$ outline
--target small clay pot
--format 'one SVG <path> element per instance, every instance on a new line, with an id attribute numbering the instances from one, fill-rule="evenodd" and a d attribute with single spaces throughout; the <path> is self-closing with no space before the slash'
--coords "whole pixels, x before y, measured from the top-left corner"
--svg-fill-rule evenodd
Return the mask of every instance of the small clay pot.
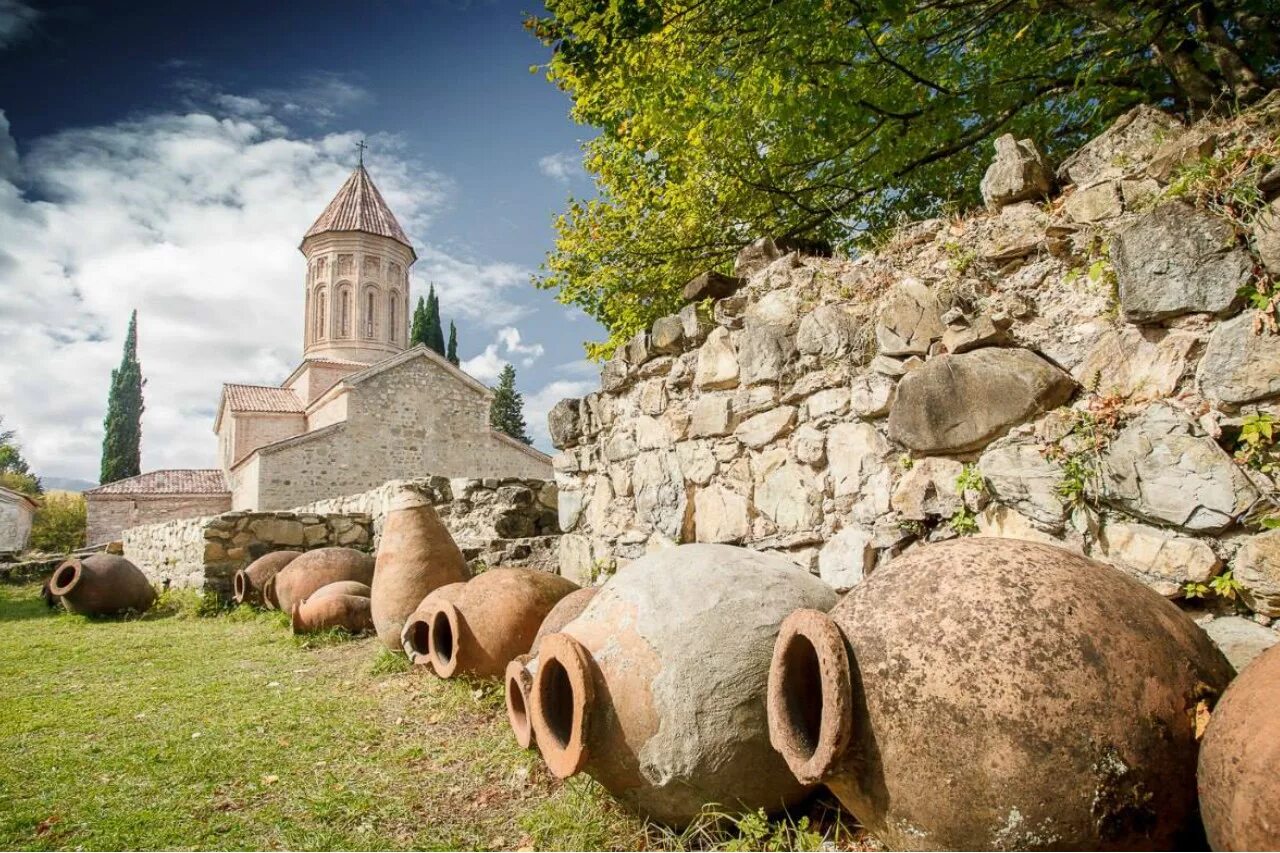
<path id="1" fill-rule="evenodd" d="M 434 672 L 445 679 L 460 674 L 484 679 L 502 677 L 509 662 L 518 655 L 527 653 L 543 621 L 559 601 L 580 587 L 563 577 L 542 571 L 520 568 L 495 568 L 474 577 L 454 600 L 437 599 L 428 617 L 430 624 L 430 651 Z"/>
<path id="2" fill-rule="evenodd" d="M 653 552 L 625 566 L 604 585 L 576 619 L 541 640 L 531 694 L 533 731 L 549 770 L 561 779 L 586 771 L 628 807 L 653 820 L 681 826 L 696 817 L 711 802 L 730 812 L 777 811 L 799 801 L 810 789 L 797 781 L 769 742 L 765 700 L 769 660 L 782 618 L 800 608 L 831 608 L 837 599 L 830 587 L 782 556 L 724 545 L 690 544 Z"/>
<path id="3" fill-rule="evenodd" d="M 233 599 L 236 604 L 245 604 L 266 605 L 269 609 L 275 605 L 266 601 L 264 591 L 267 581 L 272 578 L 295 558 L 301 555 L 302 551 L 284 550 L 273 552 L 263 555 L 235 574 L 233 581 Z"/>
<path id="4" fill-rule="evenodd" d="M 1209 842 L 1213 850 L 1280 850 L 1280 646 L 1273 646 L 1244 668 L 1213 711 L 1201 744 L 1198 768 L 1200 810 Z"/>
<path id="5" fill-rule="evenodd" d="M 89 615 L 109 615 L 131 610 L 141 613 L 149 609 L 156 599 L 155 591 L 146 577 L 132 562 L 120 556 L 98 553 L 85 558 L 71 557 L 58 567 L 50 579 L 49 590 L 52 595 L 60 598 L 65 608 L 70 612 Z"/>
<path id="6" fill-rule="evenodd" d="M 305 602 L 294 604 L 291 616 L 291 626 L 295 634 L 311 633 L 331 628 L 339 628 L 357 634 L 373 630 L 370 597 L 333 592 L 308 598 Z"/>
<path id="7" fill-rule="evenodd" d="M 470 573 L 463 555 L 428 499 L 418 492 L 405 490 L 398 495 L 387 516 L 377 554 L 372 590 L 374 621 L 380 639 L 387 648 L 393 650 L 399 648 L 405 620 L 425 597 L 440 586 L 469 579 Z"/>
<path id="8" fill-rule="evenodd" d="M 517 656 L 508 664 L 504 673 L 507 715 L 517 742 L 522 748 L 531 748 L 535 742 L 529 711 L 531 703 L 530 693 L 533 675 L 537 665 L 536 657 L 542 640 L 545 636 L 561 631 L 569 622 L 578 617 L 598 591 L 599 587 L 591 586 L 571 592 L 559 601 L 542 622 L 527 654 Z"/>
<path id="9" fill-rule="evenodd" d="M 455 601 L 461 594 L 467 583 L 461 581 L 444 585 L 434 590 L 426 596 L 406 620 L 401 632 L 401 647 L 413 665 L 431 665 L 430 644 L 431 619 L 436 601 Z"/>
<path id="10" fill-rule="evenodd" d="M 777 641 L 769 679 L 769 723 L 772 741 L 800 781 L 823 783 L 889 849 L 1185 849 L 1200 833 L 1194 782 L 1197 711 L 1211 705 L 1232 678 L 1231 666 L 1198 626 L 1170 602 L 1111 566 L 1047 545 L 1010 539 L 970 538 L 919 547 L 895 559 L 855 586 L 829 614 L 803 610 L 786 618 Z"/>
<path id="11" fill-rule="evenodd" d="M 317 590 L 333 582 L 347 580 L 356 581 L 367 585 L 371 583 L 374 570 L 374 560 L 370 555 L 354 549 L 342 547 L 327 547 L 306 552 L 293 560 L 274 576 L 267 590 L 268 596 L 273 596 L 279 609 L 292 614 L 293 605 L 304 601 Z"/>

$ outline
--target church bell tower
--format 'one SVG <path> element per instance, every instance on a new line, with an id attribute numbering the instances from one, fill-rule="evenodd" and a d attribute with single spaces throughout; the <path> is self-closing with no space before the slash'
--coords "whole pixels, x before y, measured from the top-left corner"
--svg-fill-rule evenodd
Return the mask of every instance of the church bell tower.
<path id="1" fill-rule="evenodd" d="M 416 260 L 415 250 L 364 167 L 362 157 L 360 163 L 304 237 L 299 248 L 307 262 L 303 357 L 309 359 L 373 363 L 406 349 L 409 327 L 409 269 Z"/>

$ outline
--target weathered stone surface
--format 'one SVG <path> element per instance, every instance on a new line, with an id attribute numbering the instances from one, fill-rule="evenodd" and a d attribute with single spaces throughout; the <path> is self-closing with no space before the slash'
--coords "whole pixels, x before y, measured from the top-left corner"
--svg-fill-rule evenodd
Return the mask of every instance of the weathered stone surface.
<path id="1" fill-rule="evenodd" d="M 897 383 L 888 377 L 873 371 L 855 377 L 851 383 L 850 394 L 850 406 L 852 413 L 861 418 L 877 418 L 888 414 L 896 395 Z"/>
<path id="2" fill-rule="evenodd" d="M 1280 617 L 1280 530 L 1271 530 L 1251 537 L 1237 554 L 1233 566 L 1233 577 L 1243 585 L 1242 598 L 1255 611 L 1271 617 Z"/>
<path id="3" fill-rule="evenodd" d="M 1142 178 L 1140 179 L 1128 179 L 1120 181 L 1120 188 L 1124 207 L 1129 210 L 1136 210 L 1155 200 L 1162 190 L 1160 184 L 1152 178 Z"/>
<path id="4" fill-rule="evenodd" d="M 682 291 L 682 297 L 689 302 L 695 302 L 707 299 L 721 299 L 731 296 L 745 283 L 745 279 L 733 276 L 728 276 L 715 271 L 707 271 L 697 276 L 685 284 Z"/>
<path id="5" fill-rule="evenodd" d="M 647 381 L 640 387 L 637 401 L 640 411 L 646 414 L 655 416 L 660 415 L 666 410 L 668 397 L 665 383 L 660 380 L 656 379 Z"/>
<path id="6" fill-rule="evenodd" d="M 757 449 L 771 443 L 790 432 L 796 421 L 797 410 L 791 406 L 782 406 L 754 416 L 741 423 L 733 433 L 736 438 L 750 448 Z"/>
<path id="7" fill-rule="evenodd" d="M 957 354 L 988 346 L 1010 346 L 1014 341 L 1008 331 L 1012 324 L 1012 318 L 1005 314 L 993 317 L 985 314 L 981 314 L 971 319 L 962 316 L 949 323 L 942 337 L 942 344 L 946 352 Z"/>
<path id="8" fill-rule="evenodd" d="M 706 485 L 716 473 L 718 464 L 706 441 L 687 441 L 676 444 L 676 450 L 679 457 L 680 466 L 686 481 L 699 485 Z"/>
<path id="9" fill-rule="evenodd" d="M 605 443 L 603 454 L 605 459 L 611 462 L 617 462 L 626 460 L 635 456 L 638 450 L 633 428 L 614 430 Z"/>
<path id="10" fill-rule="evenodd" d="M 1265 399 L 1280 394 L 1280 336 L 1262 328 L 1255 329 L 1257 318 L 1254 312 L 1248 311 L 1218 325 L 1210 336 L 1197 372 L 1201 391 L 1210 399 L 1234 405 Z"/>
<path id="11" fill-rule="evenodd" d="M 674 540 L 679 541 L 683 528 L 687 499 L 677 454 L 672 450 L 644 452 L 637 456 L 632 475 L 637 519 Z"/>
<path id="12" fill-rule="evenodd" d="M 702 342 L 711 330 L 712 325 L 708 316 L 700 310 L 698 304 L 690 304 L 681 309 L 676 316 L 681 320 L 684 337 L 687 345 L 695 345 Z"/>
<path id="13" fill-rule="evenodd" d="M 1259 214 L 1252 230 L 1255 248 L 1262 263 L 1272 275 L 1280 275 L 1280 198 L 1274 201 Z"/>
<path id="14" fill-rule="evenodd" d="M 636 444 L 640 450 L 667 449 L 671 447 L 673 438 L 665 423 L 661 420 L 649 415 L 641 415 L 636 418 L 635 425 Z"/>
<path id="15" fill-rule="evenodd" d="M 909 279 L 894 287 L 880 312 L 875 328 L 876 341 L 881 352 L 886 355 L 923 355 L 928 353 L 930 343 L 940 338 L 944 332 L 939 304 L 929 288 L 917 280 Z"/>
<path id="16" fill-rule="evenodd" d="M 696 542 L 735 543 L 741 542 L 749 535 L 750 529 L 749 505 L 747 499 L 733 491 L 715 484 L 697 491 L 695 496 Z"/>
<path id="17" fill-rule="evenodd" d="M 824 462 L 826 438 L 825 433 L 810 424 L 803 424 L 794 433 L 791 440 L 792 451 L 797 461 L 805 464 L 817 466 Z"/>
<path id="18" fill-rule="evenodd" d="M 1147 167 L 1147 174 L 1160 182 L 1167 182 L 1180 167 L 1208 157 L 1214 153 L 1217 143 L 1217 134 L 1204 129 L 1194 129 L 1177 134 L 1158 145 Z"/>
<path id="19" fill-rule="evenodd" d="M 579 412 L 581 405 L 581 400 L 577 398 L 567 398 L 559 401 L 554 405 L 548 414 L 548 429 L 553 446 L 561 450 L 572 447 L 577 445 L 581 437 L 581 429 Z"/>
<path id="20" fill-rule="evenodd" d="M 923 522 L 929 518 L 951 518 L 963 505 L 963 498 L 957 486 L 957 481 L 963 470 L 963 465 L 955 460 L 938 457 L 929 457 L 915 461 L 911 468 L 898 481 L 891 499 L 891 507 L 901 518 Z"/>
<path id="21" fill-rule="evenodd" d="M 1126 320 L 1136 323 L 1151 323 L 1184 314 L 1201 312 L 1224 315 L 1239 305 L 1238 291 L 1248 280 L 1253 266 L 1248 252 L 1238 246 L 1231 226 L 1221 219 L 1176 201 L 1164 204 L 1117 229 L 1112 241 L 1111 256 L 1116 273 L 1122 310 Z"/>
<path id="22" fill-rule="evenodd" d="M 1031 438 L 1020 436 L 1001 439 L 987 447 L 978 462 L 978 466 L 994 498 L 999 502 L 1014 509 L 1034 522 L 1054 531 L 1060 529 L 1067 516 L 1067 507 L 1059 491 L 1063 473 L 1060 465 L 1046 459 L 1041 449 Z"/>
<path id="23" fill-rule="evenodd" d="M 848 388 L 837 387 L 822 390 L 808 397 L 805 402 L 805 414 L 807 419 L 813 421 L 824 421 L 843 414 L 848 409 L 850 393 Z"/>
<path id="24" fill-rule="evenodd" d="M 736 387 L 739 381 L 739 367 L 735 352 L 731 342 L 729 330 L 723 327 L 717 327 L 709 335 L 699 351 L 695 379 L 697 387 L 703 389 L 720 389 Z"/>
<path id="25" fill-rule="evenodd" d="M 858 334 L 859 322 L 844 305 L 823 305 L 805 314 L 800 320 L 796 343 L 800 352 L 825 358 L 835 358 L 851 353 L 854 349 Z M 860 363 L 862 353 L 854 353 Z"/>
<path id="26" fill-rule="evenodd" d="M 654 350 L 660 353 L 674 354 L 682 351 L 684 342 L 684 324 L 679 316 L 671 315 L 659 318 L 653 324 L 650 339 L 651 344 Z"/>
<path id="27" fill-rule="evenodd" d="M 1015 202 L 1045 197 L 1051 191 L 1053 180 L 1043 156 L 1032 139 L 1017 140 L 1012 134 L 1004 134 L 995 140 L 995 158 L 986 171 L 980 183 L 982 198 L 988 207 L 994 209 Z"/>
<path id="28" fill-rule="evenodd" d="M 1214 619 L 1202 626 L 1213 642 L 1222 652 L 1237 672 L 1241 671 L 1266 650 L 1280 642 L 1280 634 L 1249 619 L 1238 616 L 1222 616 Z"/>
<path id="29" fill-rule="evenodd" d="M 744 315 L 747 325 L 764 326 L 775 326 L 787 331 L 796 323 L 798 302 L 794 287 L 765 291 L 759 298 L 745 306 Z"/>
<path id="30" fill-rule="evenodd" d="M 889 510 L 893 473 L 888 462 L 891 452 L 890 443 L 869 423 L 861 422 L 853 424 L 838 424 L 832 427 L 827 436 L 828 465 L 835 497 L 852 496 L 864 501 L 864 511 L 871 516 L 870 521 Z"/>
<path id="31" fill-rule="evenodd" d="M 864 577 L 874 569 L 877 553 L 871 532 L 855 527 L 846 527 L 835 534 L 821 549 L 818 556 L 819 576 L 838 592 L 843 593 L 860 583 Z"/>
<path id="32" fill-rule="evenodd" d="M 977 247 L 978 254 L 989 262 L 1000 263 L 1024 257 L 1037 251 L 1044 245 L 1048 218 L 1035 204 L 1022 202 L 1003 207 L 999 215 L 987 222 Z"/>
<path id="33" fill-rule="evenodd" d="M 747 386 L 765 383 L 776 383 L 782 380 L 796 353 L 795 344 L 785 330 L 774 326 L 748 326 L 739 336 L 737 343 L 737 359 L 739 367 L 739 382 Z"/>
<path id="34" fill-rule="evenodd" d="M 1118 181 L 1107 181 L 1075 191 L 1067 200 L 1063 209 L 1071 221 L 1090 224 L 1118 217 L 1124 213 L 1124 205 Z"/>
<path id="35" fill-rule="evenodd" d="M 1104 498 L 1131 515 L 1152 522 L 1176 526 L 1192 532 L 1216 532 L 1228 528 L 1257 499 L 1257 492 L 1232 460 L 1213 440 L 1198 434 L 1189 418 L 1169 406 L 1158 402 L 1141 412 L 1115 436 L 1103 458 Z"/>
<path id="36" fill-rule="evenodd" d="M 558 521 L 561 532 L 570 532 L 576 528 L 586 503 L 586 492 L 581 490 L 561 491 L 558 497 Z"/>
<path id="37" fill-rule="evenodd" d="M 1111 329 L 1102 335 L 1072 373 L 1077 382 L 1102 394 L 1123 396 L 1135 401 L 1151 400 L 1172 395 L 1186 367 L 1187 358 L 1196 341 L 1195 335 L 1186 332 L 1135 328 L 1130 325 Z"/>
<path id="38" fill-rule="evenodd" d="M 1140 105 L 1116 120 L 1108 130 L 1086 144 L 1063 162 L 1059 169 L 1059 175 L 1079 186 L 1086 186 L 1103 180 L 1116 179 L 1140 173 L 1160 146 L 1174 135 L 1182 132 L 1182 126 L 1176 119 L 1150 106 Z"/>
<path id="39" fill-rule="evenodd" d="M 623 358 L 632 366 L 638 366 L 648 361 L 652 354 L 648 330 L 641 330 L 634 335 L 623 348 L 622 353 Z"/>
<path id="40" fill-rule="evenodd" d="M 732 399 L 728 396 L 700 396 L 695 400 L 692 410 L 688 433 L 694 438 L 721 436 L 730 434 L 736 425 Z"/>
<path id="41" fill-rule="evenodd" d="M 902 377 L 889 419 L 890 437 L 915 451 L 928 454 L 951 453 L 975 449 L 1002 435 L 1013 426 L 1067 401 L 1076 385 L 1064 372 L 1030 351 L 1018 348 L 987 348 L 959 355 L 943 355 L 928 360 L 923 367 Z"/>
<path id="42" fill-rule="evenodd" d="M 630 368 L 625 359 L 618 355 L 603 364 L 600 378 L 601 390 L 607 393 L 616 393 L 624 389 L 630 378 Z"/>
<path id="43" fill-rule="evenodd" d="M 995 538 L 1006 538 L 1045 543 L 1061 547 L 1068 547 L 1066 542 L 1040 529 L 1025 516 L 1011 508 L 994 502 L 977 515 L 976 521 L 979 531 L 978 535 Z"/>
<path id="44" fill-rule="evenodd" d="M 1205 541 L 1187 537 L 1179 537 L 1158 529 L 1139 524 L 1109 523 L 1100 532 L 1098 538 L 1100 557 L 1133 575 L 1164 596 L 1171 598 L 1181 596 L 1183 583 L 1191 582 L 1205 583 L 1216 574 L 1222 563 Z"/>
<path id="45" fill-rule="evenodd" d="M 763 237 L 756 240 L 739 250 L 735 258 L 733 274 L 738 277 L 747 278 L 770 265 L 785 253 L 775 242 L 772 238 Z"/>
<path id="46" fill-rule="evenodd" d="M 759 473 L 761 478 L 755 488 L 754 501 L 760 513 L 774 522 L 779 532 L 790 532 L 814 528 L 821 522 L 822 494 L 813 471 L 798 465 L 788 460 L 785 451 L 777 451 L 763 466 Z"/>

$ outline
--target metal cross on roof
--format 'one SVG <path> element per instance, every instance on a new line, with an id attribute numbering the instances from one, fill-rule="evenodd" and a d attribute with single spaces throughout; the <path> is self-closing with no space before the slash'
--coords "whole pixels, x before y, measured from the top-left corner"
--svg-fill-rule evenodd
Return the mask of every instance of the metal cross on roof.
<path id="1" fill-rule="evenodd" d="M 362 138 L 360 141 L 356 143 L 356 146 L 359 150 L 359 166 L 363 167 L 363 157 L 364 151 L 368 146 Z"/>

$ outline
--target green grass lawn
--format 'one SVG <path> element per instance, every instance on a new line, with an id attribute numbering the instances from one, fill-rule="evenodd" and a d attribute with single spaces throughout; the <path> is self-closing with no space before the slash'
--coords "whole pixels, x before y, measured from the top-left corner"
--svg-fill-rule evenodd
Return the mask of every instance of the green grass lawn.
<path id="1" fill-rule="evenodd" d="M 561 784 L 547 773 L 536 754 L 518 749 L 507 727 L 499 685 L 446 681 L 412 670 L 369 638 L 345 642 L 329 636 L 302 643 L 288 632 L 282 615 L 241 609 L 213 617 L 198 616 L 195 597 L 169 596 L 144 619 L 93 620 L 45 609 L 36 585 L 0 586 L 0 849 L 167 849 L 447 849 L 494 848 L 595 849 L 675 847 L 816 847 L 824 834 L 748 817 L 723 830 L 703 826 L 678 836 L 644 824 L 618 808 L 601 788 L 582 776 Z M 858 842 L 819 800 L 810 809 L 841 848 Z"/>

